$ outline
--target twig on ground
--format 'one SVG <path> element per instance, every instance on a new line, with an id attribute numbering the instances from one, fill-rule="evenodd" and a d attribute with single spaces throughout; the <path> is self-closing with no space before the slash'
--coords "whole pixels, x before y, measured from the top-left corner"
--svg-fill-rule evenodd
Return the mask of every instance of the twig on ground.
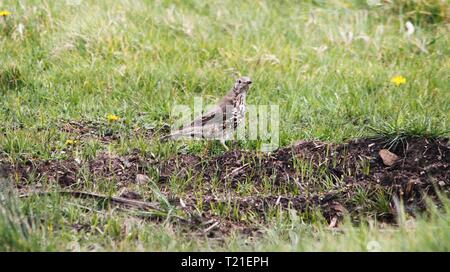
<path id="1" fill-rule="evenodd" d="M 205 233 L 207 233 L 217 226 L 219 223 L 219 221 L 217 221 L 203 231 Z"/>
<path id="2" fill-rule="evenodd" d="M 248 163 L 244 164 L 244 165 L 233 170 L 223 178 L 225 180 L 230 177 L 231 178 L 232 178 L 238 174 L 239 174 L 239 172 L 243 170 L 248 166 L 249 166 L 249 163 Z"/>
<path id="3" fill-rule="evenodd" d="M 148 202 L 135 200 L 119 197 L 108 196 L 95 193 L 80 191 L 69 191 L 56 191 L 52 192 L 48 191 L 43 191 L 33 192 L 25 194 L 20 195 L 19 198 L 25 198 L 37 195 L 41 196 L 48 195 L 55 193 L 81 198 L 90 198 L 111 201 L 109 202 L 125 205 L 142 209 L 148 209 L 152 210 L 163 211 L 159 206 L 159 204 Z"/>

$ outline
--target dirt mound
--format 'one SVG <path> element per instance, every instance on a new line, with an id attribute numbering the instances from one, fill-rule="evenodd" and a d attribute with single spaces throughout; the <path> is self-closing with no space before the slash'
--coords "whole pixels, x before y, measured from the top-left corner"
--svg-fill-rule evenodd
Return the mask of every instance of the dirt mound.
<path id="1" fill-rule="evenodd" d="M 390 220 L 396 212 L 392 200 L 394 196 L 405 202 L 407 210 L 412 212 L 425 208 L 424 195 L 431 197 L 436 196 L 435 187 L 448 194 L 450 183 L 450 151 L 447 139 L 430 139 L 410 137 L 394 141 L 382 138 L 360 139 L 341 144 L 334 144 L 310 141 L 298 143 L 292 146 L 278 150 L 272 154 L 232 151 L 218 157 L 206 159 L 200 163 L 200 159 L 191 155 L 178 156 L 162 165 L 160 171 L 164 180 L 174 175 L 181 179 L 185 173 L 201 173 L 203 179 L 207 181 L 219 179 L 225 190 L 221 197 L 206 198 L 204 208 L 206 209 L 213 204 L 230 202 L 230 191 L 225 189 L 229 184 L 233 188 L 246 181 L 250 181 L 257 186 L 269 181 L 274 187 L 283 188 L 283 194 L 232 199 L 238 202 L 240 209 L 259 210 L 263 207 L 277 207 L 292 208 L 303 211 L 320 207 L 329 218 L 347 211 L 357 211 L 377 215 Z M 386 165 L 380 153 L 381 150 L 388 150 L 399 158 L 391 165 Z M 384 196 L 390 203 L 390 207 L 376 207 Z"/>
<path id="2" fill-rule="evenodd" d="M 116 182 L 118 187 L 126 186 L 130 182 L 135 182 L 136 175 L 145 173 L 145 169 L 150 165 L 154 164 L 154 159 L 152 155 L 142 156 L 137 150 L 128 155 L 122 156 L 106 153 L 101 153 L 93 159 L 83 162 L 75 158 L 71 158 L 64 160 L 25 160 L 24 162 L 13 164 L 3 162 L 4 167 L 19 181 L 18 185 L 21 187 L 29 185 L 31 181 L 39 181 L 44 179 L 50 182 L 55 182 L 64 187 L 77 184 L 82 186 L 84 181 L 82 177 L 86 177 L 85 172 L 95 180 L 103 179 Z"/>
<path id="3" fill-rule="evenodd" d="M 108 143 L 119 139 L 120 137 L 117 132 L 114 132 L 111 128 L 105 127 L 105 125 L 99 122 L 91 121 L 69 121 L 60 126 L 61 131 L 69 134 L 75 136 L 73 137 L 79 140 L 97 139 L 101 142 Z"/>
<path id="4" fill-rule="evenodd" d="M 216 157 L 203 158 L 193 155 L 179 155 L 164 161 L 159 161 L 150 155 L 142 155 L 137 151 L 125 156 L 116 156 L 104 153 L 86 162 L 82 162 L 72 159 L 57 161 L 27 161 L 13 165 L 8 165 L 9 173 L 19 179 L 18 187 L 27 187 L 31 180 L 36 181 L 43 179 L 56 182 L 63 186 L 69 186 L 74 184 L 83 185 L 83 173 L 89 172 L 93 180 L 100 179 L 116 182 L 118 187 L 125 187 L 131 183 L 135 183 L 138 174 L 147 175 L 151 168 L 158 173 L 159 180 L 155 180 L 163 193 L 174 205 L 183 206 L 187 210 L 196 211 L 201 210 L 205 218 L 218 218 L 217 206 L 227 206 L 230 211 L 221 214 L 220 218 L 227 218 L 234 222 L 247 221 L 248 213 L 257 213 L 263 221 L 265 216 L 271 209 L 294 209 L 300 212 L 311 212 L 319 208 L 329 221 L 346 213 L 358 215 L 365 214 L 375 215 L 379 218 L 391 220 L 396 213 L 392 201 L 394 197 L 404 201 L 408 211 L 416 211 L 425 208 L 424 195 L 436 199 L 436 188 L 448 195 L 450 184 L 450 150 L 447 139 L 430 139 L 415 137 L 405 137 L 394 140 L 379 138 L 354 140 L 343 144 L 324 143 L 313 141 L 304 141 L 276 151 L 271 154 L 245 151 L 231 151 Z M 191 182 L 186 182 L 186 187 L 181 194 L 173 192 L 170 186 L 171 178 L 190 180 L 197 177 L 202 180 L 201 185 Z M 251 184 L 251 192 L 245 196 L 237 192 L 245 184 Z M 394 160 L 387 162 L 383 154 L 388 154 Z M 387 201 L 387 205 L 383 206 L 383 197 Z M 241 211 L 234 215 L 230 210 Z M 201 201 L 197 198 L 201 192 Z"/>
<path id="5" fill-rule="evenodd" d="M 67 121 L 61 120 L 58 126 L 60 131 L 66 133 L 72 138 L 82 142 L 89 140 L 97 140 L 103 144 L 107 144 L 116 141 L 118 141 L 123 138 L 128 138 L 133 135 L 139 135 L 148 139 L 153 138 L 155 131 L 153 127 L 151 127 L 147 124 L 142 124 L 138 123 L 139 119 L 131 122 L 134 125 L 128 125 L 124 123 L 109 123 L 105 120 L 87 120 L 73 121 L 75 120 Z"/>
<path id="6" fill-rule="evenodd" d="M 162 178 L 167 178 L 175 174 L 179 176 L 189 171 L 194 172 L 203 169 L 208 179 L 218 175 L 221 180 L 231 180 L 236 182 L 250 177 L 254 182 L 260 182 L 265 178 L 270 177 L 279 184 L 294 181 L 309 182 L 304 180 L 308 175 L 302 175 L 302 170 L 315 172 L 315 177 L 329 175 L 336 181 L 343 181 L 347 184 L 352 183 L 377 183 L 383 185 L 406 185 L 414 180 L 414 185 L 431 185 L 432 181 L 448 186 L 450 174 L 449 169 L 450 161 L 448 139 L 428 139 L 412 137 L 393 142 L 387 139 L 361 139 L 342 144 L 330 144 L 318 142 L 300 142 L 292 146 L 281 149 L 271 154 L 236 151 L 232 151 L 220 156 L 202 161 L 199 157 L 188 155 L 178 156 L 164 163 L 160 168 Z M 392 165 L 386 165 L 379 153 L 387 148 L 400 158 Z M 414 186 L 410 184 L 409 188 L 405 192 L 410 193 Z"/>

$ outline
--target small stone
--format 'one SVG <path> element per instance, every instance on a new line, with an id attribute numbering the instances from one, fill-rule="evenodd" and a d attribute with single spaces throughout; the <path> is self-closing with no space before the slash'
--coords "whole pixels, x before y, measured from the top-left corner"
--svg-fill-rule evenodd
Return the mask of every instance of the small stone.
<path id="1" fill-rule="evenodd" d="M 137 184 L 142 184 L 140 185 L 147 184 L 150 180 L 150 179 L 147 175 L 141 174 L 137 174 L 135 180 Z"/>
<path id="2" fill-rule="evenodd" d="M 438 182 L 439 186 L 444 187 L 445 186 L 445 182 L 441 180 L 441 181 Z"/>
<path id="3" fill-rule="evenodd" d="M 399 159 L 399 157 L 395 154 L 386 149 L 383 149 L 379 151 L 379 154 L 382 159 L 384 164 L 387 166 L 391 166 L 395 164 Z"/>
<path id="4" fill-rule="evenodd" d="M 132 166 L 132 165 L 129 161 L 128 159 L 123 159 L 121 160 L 123 164 L 126 168 L 128 168 Z"/>

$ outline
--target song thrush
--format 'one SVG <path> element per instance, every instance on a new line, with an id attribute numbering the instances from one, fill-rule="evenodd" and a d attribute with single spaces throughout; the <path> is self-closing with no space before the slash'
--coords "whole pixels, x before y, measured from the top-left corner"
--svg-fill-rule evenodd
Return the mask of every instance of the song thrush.
<path id="1" fill-rule="evenodd" d="M 237 79 L 233 87 L 226 96 L 221 99 L 211 110 L 195 119 L 193 122 L 172 133 L 168 137 L 175 139 L 185 139 L 189 138 L 204 139 L 214 139 L 218 140 L 228 149 L 224 142 L 232 137 L 239 125 L 245 124 L 246 102 L 246 95 L 252 82 L 249 77 L 245 76 Z"/>

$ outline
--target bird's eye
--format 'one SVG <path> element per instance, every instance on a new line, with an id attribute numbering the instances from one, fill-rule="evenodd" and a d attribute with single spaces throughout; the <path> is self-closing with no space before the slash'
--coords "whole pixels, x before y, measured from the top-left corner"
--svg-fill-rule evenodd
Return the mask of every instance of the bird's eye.
<path id="1" fill-rule="evenodd" d="M 240 80 L 238 80 L 239 85 L 241 83 L 243 82 Z"/>

